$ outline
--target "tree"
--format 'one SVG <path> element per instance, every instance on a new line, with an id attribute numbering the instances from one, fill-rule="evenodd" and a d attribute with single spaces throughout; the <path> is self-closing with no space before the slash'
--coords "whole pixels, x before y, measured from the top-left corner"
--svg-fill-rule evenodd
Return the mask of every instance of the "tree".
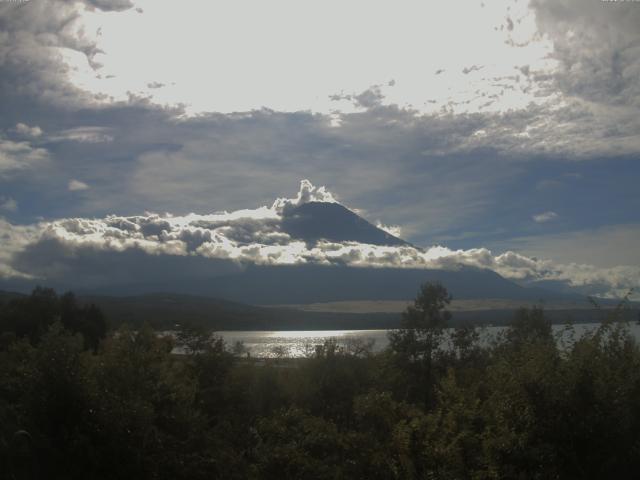
<path id="1" fill-rule="evenodd" d="M 433 370 L 433 362 L 440 350 L 443 338 L 443 331 L 451 317 L 451 313 L 444 308 L 451 303 L 452 298 L 444 286 L 439 283 L 428 282 L 421 286 L 413 305 L 408 306 L 402 316 L 401 328 L 389 333 L 390 347 L 397 364 L 403 371 L 413 377 L 407 385 L 408 395 L 413 396 L 410 391 L 418 389 L 414 394 L 424 395 L 427 405 L 432 399 L 434 381 Z"/>
<path id="2" fill-rule="evenodd" d="M 101 310 L 94 304 L 80 306 L 74 294 L 68 292 L 59 297 L 54 290 L 49 288 L 36 287 L 28 297 L 12 299 L 0 312 L 0 332 L 9 332 L 20 338 L 28 338 L 33 345 L 38 344 L 43 336 L 55 322 L 59 321 L 64 329 L 72 333 L 81 333 L 84 339 L 84 348 L 96 351 L 101 340 L 105 337 L 107 329 L 107 322 Z"/>
<path id="3" fill-rule="evenodd" d="M 534 306 L 531 309 L 522 307 L 516 312 L 514 320 L 506 331 L 506 337 L 510 345 L 517 347 L 535 342 L 553 342 L 553 336 L 550 319 L 545 318 L 544 311 L 541 307 Z"/>
<path id="4" fill-rule="evenodd" d="M 434 352 L 439 346 L 443 331 L 451 317 L 451 313 L 444 308 L 450 304 L 452 298 L 444 287 L 439 283 L 428 282 L 421 286 L 413 305 L 408 306 L 402 316 L 401 328 L 390 332 L 389 337 L 392 351 L 405 358 L 410 362 L 430 361 Z"/>
<path id="5" fill-rule="evenodd" d="M 18 338 L 28 338 L 33 345 L 37 344 L 46 331 L 55 321 L 60 319 L 59 310 L 59 300 L 54 290 L 49 288 L 38 287 L 32 291 L 31 296 L 12 299 L 5 308 L 0 323 L 0 330 L 7 332 L 14 332 Z"/>
<path id="6" fill-rule="evenodd" d="M 184 324 L 177 333 L 177 337 L 176 339 L 179 347 L 183 349 L 184 353 L 190 356 L 194 356 L 205 352 L 211 344 L 213 337 L 212 332 L 200 325 Z"/>
<path id="7" fill-rule="evenodd" d="M 85 349 L 90 349 L 96 351 L 101 340 L 105 338 L 107 329 L 106 320 L 101 310 L 94 304 L 79 306 L 75 295 L 71 292 L 67 292 L 59 298 L 60 319 L 64 328 L 74 333 L 81 333 L 83 336 Z"/>

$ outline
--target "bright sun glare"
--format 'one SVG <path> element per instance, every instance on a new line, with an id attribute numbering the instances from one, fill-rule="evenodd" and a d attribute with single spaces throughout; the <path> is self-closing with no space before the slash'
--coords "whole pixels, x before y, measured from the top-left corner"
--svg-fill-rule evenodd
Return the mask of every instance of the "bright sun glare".
<path id="1" fill-rule="evenodd" d="M 444 2 L 434 11 L 424 2 L 327 1 L 310 3 L 290 0 L 273 2 L 160 2 L 148 0 L 137 2 L 139 9 L 109 14 L 86 10 L 79 19 L 87 35 L 94 36 L 101 51 L 93 60 L 102 66 L 94 71 L 82 55 L 61 52 L 72 69 L 72 82 L 91 92 L 125 100 L 130 94 L 151 98 L 156 103 L 171 105 L 184 104 L 190 114 L 210 111 L 225 112 L 248 111 L 265 107 L 280 111 L 350 112 L 358 109 L 351 96 L 377 87 L 384 103 L 395 104 L 425 113 L 495 111 L 523 108 L 530 103 L 544 101 L 534 83 L 528 80 L 528 72 L 547 72 L 554 66 L 547 56 L 552 46 L 549 40 L 535 36 L 535 19 L 525 2 Z"/>

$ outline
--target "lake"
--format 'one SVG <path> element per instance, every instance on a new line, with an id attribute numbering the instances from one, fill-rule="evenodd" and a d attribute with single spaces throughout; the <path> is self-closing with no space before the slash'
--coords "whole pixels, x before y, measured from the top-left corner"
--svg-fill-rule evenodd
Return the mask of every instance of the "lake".
<path id="1" fill-rule="evenodd" d="M 229 331 L 217 332 L 231 349 L 236 342 L 241 342 L 252 357 L 265 358 L 273 358 L 279 356 L 298 358 L 306 356 L 313 352 L 314 346 L 324 343 L 328 339 L 335 338 L 339 345 L 345 347 L 356 342 L 373 342 L 372 351 L 377 352 L 385 349 L 388 345 L 387 330 L 320 330 L 316 331 Z M 486 344 L 502 332 L 506 327 L 492 327 L 480 328 L 481 342 Z M 600 324 L 590 323 L 592 324 L 577 324 L 572 326 L 576 338 L 596 329 Z M 552 328 L 558 341 L 570 339 L 570 334 L 565 325 L 553 325 Z M 640 341 L 640 326 L 634 323 L 627 326 L 636 340 Z"/>

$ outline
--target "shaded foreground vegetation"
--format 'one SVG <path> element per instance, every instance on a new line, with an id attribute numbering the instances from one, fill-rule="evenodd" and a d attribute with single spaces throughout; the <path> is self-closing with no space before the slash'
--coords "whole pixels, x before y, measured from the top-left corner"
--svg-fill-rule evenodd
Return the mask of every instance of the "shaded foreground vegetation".
<path id="1" fill-rule="evenodd" d="M 624 323 L 617 321 L 621 308 L 608 313 L 597 330 L 579 338 L 568 333 L 559 345 L 541 309 L 520 310 L 505 333 L 490 345 L 480 344 L 478 331 L 471 327 L 444 330 L 451 318 L 446 308 L 451 298 L 439 284 L 426 284 L 403 316 L 402 328 L 391 333 L 389 350 L 375 356 L 366 345 L 355 344 L 343 349 L 333 341 L 317 346 L 309 358 L 293 361 L 273 360 L 262 366 L 228 351 L 221 339 L 199 329 L 184 329 L 179 336 L 188 353 L 174 356 L 172 338 L 159 338 L 149 326 L 134 330 L 125 326 L 108 333 L 102 313 L 95 307 L 79 306 L 72 295 L 57 296 L 52 290 L 38 289 L 29 297 L 11 300 L 0 308 L 0 472 L 1 478 L 314 479 L 361 479 L 636 478 L 640 467 L 640 350 Z"/>

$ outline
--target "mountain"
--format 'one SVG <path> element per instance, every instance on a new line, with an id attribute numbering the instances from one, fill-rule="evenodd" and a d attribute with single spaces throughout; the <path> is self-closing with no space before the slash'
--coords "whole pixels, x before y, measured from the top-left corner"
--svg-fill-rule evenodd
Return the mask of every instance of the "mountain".
<path id="1" fill-rule="evenodd" d="M 216 330 L 323 330 L 348 329 L 398 328 L 400 313 L 372 313 L 308 312 L 291 308 L 267 308 L 208 297 L 170 293 L 150 293 L 139 295 L 111 296 L 105 295 L 81 295 L 77 297 L 79 304 L 96 304 L 105 315 L 110 328 L 117 328 L 121 325 L 126 324 L 135 328 L 147 323 L 159 330 L 174 330 L 179 325 L 199 325 Z M 15 299 L 26 298 L 28 294 L 0 291 L 0 320 L 4 305 Z"/>
<path id="2" fill-rule="evenodd" d="M 462 266 L 455 270 L 439 270 L 392 268 L 358 268 L 343 266 L 300 265 L 296 266 L 251 266 L 242 272 L 213 279 L 201 288 L 199 293 L 254 304 L 270 305 L 275 304 L 303 304 L 336 301 L 357 300 L 409 300 L 415 297 L 421 283 L 432 281 L 438 281 L 445 285 L 454 298 L 463 299 L 500 298 L 526 301 L 550 300 L 566 300 L 572 297 L 538 289 L 521 287 L 490 270 Z"/>
<path id="3" fill-rule="evenodd" d="M 342 301 L 381 300 L 412 300 L 423 282 L 440 281 L 456 299 L 505 299 L 527 301 L 550 301 L 575 300 L 575 295 L 524 287 L 502 277 L 492 270 L 454 265 L 451 269 L 434 269 L 367 266 L 372 245 L 389 246 L 374 253 L 393 257 L 399 253 L 391 247 L 412 247 L 409 243 L 378 228 L 338 203 L 312 201 L 284 205 L 280 214 L 263 219 L 258 216 L 249 218 L 239 215 L 215 222 L 207 219 L 191 224 L 193 218 L 136 217 L 85 222 L 85 226 L 68 221 L 67 237 L 61 239 L 45 236 L 15 257 L 15 265 L 18 271 L 35 271 L 34 278 L 0 279 L 0 289 L 28 292 L 38 283 L 61 291 L 72 290 L 81 295 L 134 296 L 159 292 L 206 297 L 255 305 L 303 304 Z M 339 244 L 351 242 L 359 261 L 356 265 L 350 264 L 349 252 L 343 256 L 330 256 L 332 245 L 314 248 L 322 239 Z M 307 248 L 300 249 L 300 242 L 290 242 L 290 237 L 307 243 Z M 110 237 L 99 239 L 100 232 L 109 232 Z M 129 242 L 119 244 L 114 238 L 126 238 Z M 362 249 L 356 244 L 367 244 Z"/>
<path id="4" fill-rule="evenodd" d="M 455 299 L 505 299 L 526 302 L 559 302 L 585 300 L 582 296 L 557 293 L 536 288 L 522 287 L 490 270 L 461 266 L 455 270 L 392 268 L 372 268 L 307 264 L 301 265 L 267 266 L 251 265 L 228 274 L 189 278 L 167 275 L 143 282 L 111 285 L 89 289 L 79 286 L 73 287 L 57 284 L 50 285 L 60 290 L 71 288 L 83 296 L 106 295 L 113 297 L 132 296 L 143 296 L 156 292 L 169 292 L 181 295 L 191 295 L 253 305 L 281 305 L 368 300 L 409 300 L 414 299 L 421 283 L 437 281 L 445 285 Z"/>
<path id="5" fill-rule="evenodd" d="M 322 239 L 334 242 L 342 242 L 349 241 L 377 245 L 402 246 L 411 244 L 401 239 L 396 237 L 373 225 L 352 211 L 337 203 L 319 202 L 310 202 L 303 204 L 284 214 L 281 226 L 282 230 L 293 238 L 313 244 Z"/>
<path id="6" fill-rule="evenodd" d="M 395 312 L 375 312 L 359 313 L 351 312 L 307 311 L 297 308 L 278 306 L 266 307 L 202 296 L 159 293 L 131 296 L 80 296 L 79 300 L 84 303 L 93 303 L 99 306 L 105 314 L 112 329 L 121 324 L 139 326 L 146 322 L 159 329 L 174 329 L 176 324 L 189 325 L 201 325 L 217 330 L 319 330 L 399 328 L 402 308 Z M 515 306 L 492 307 L 486 310 L 483 305 L 492 303 L 479 300 L 472 308 L 453 311 L 452 327 L 470 323 L 479 324 L 505 325 L 512 322 Z M 544 313 L 551 322 L 564 324 L 569 320 L 575 323 L 600 322 L 604 313 L 586 305 L 568 305 L 552 305 Z M 627 321 L 634 321 L 639 313 L 639 304 L 633 303 L 623 314 Z M 524 303 L 540 300 L 524 288 L 520 300 Z M 612 308 L 613 302 L 603 302 L 603 307 Z"/>
<path id="7" fill-rule="evenodd" d="M 223 275 L 214 272 L 210 275 L 187 276 L 178 271 L 144 278 L 137 282 L 113 283 L 91 288 L 82 285 L 50 282 L 45 284 L 61 291 L 70 289 L 81 295 L 138 296 L 158 292 L 168 292 L 183 295 L 193 295 L 255 305 L 303 304 L 342 301 L 375 300 L 409 300 L 414 299 L 421 283 L 433 281 L 443 283 L 455 299 L 503 299 L 538 302 L 576 301 L 585 297 L 528 287 L 522 287 L 490 270 L 461 266 L 454 270 L 433 269 L 386 268 L 356 267 L 333 265 L 302 264 L 273 266 L 249 265 Z M 25 286 L 21 291 L 28 292 L 32 287 Z"/>
<path id="8" fill-rule="evenodd" d="M 406 305 L 398 306 L 397 310 L 380 311 L 375 309 L 362 312 L 326 311 L 321 304 L 315 304 L 313 311 L 298 307 L 261 307 L 207 297 L 169 293 L 152 293 L 141 295 L 114 296 L 98 295 L 80 295 L 77 300 L 82 304 L 94 303 L 105 313 L 110 328 L 116 328 L 120 325 L 127 324 L 135 328 L 147 323 L 160 330 L 173 330 L 178 325 L 200 325 L 220 331 L 229 330 L 319 330 L 399 328 L 400 323 L 400 313 Z M 451 326 L 474 324 L 506 325 L 511 321 L 518 303 L 500 305 L 498 301 L 473 301 L 469 307 L 457 308 L 455 301 L 452 307 L 453 316 Z M 575 323 L 599 322 L 606 313 L 586 306 L 575 305 L 555 305 L 545 310 L 546 317 L 554 323 L 566 323 L 567 319 Z M 26 295 L 0 291 L 0 312 L 4 303 L 16 298 L 24 298 Z M 623 312 L 626 320 L 631 321 L 637 318 L 640 306 L 636 303 Z"/>

